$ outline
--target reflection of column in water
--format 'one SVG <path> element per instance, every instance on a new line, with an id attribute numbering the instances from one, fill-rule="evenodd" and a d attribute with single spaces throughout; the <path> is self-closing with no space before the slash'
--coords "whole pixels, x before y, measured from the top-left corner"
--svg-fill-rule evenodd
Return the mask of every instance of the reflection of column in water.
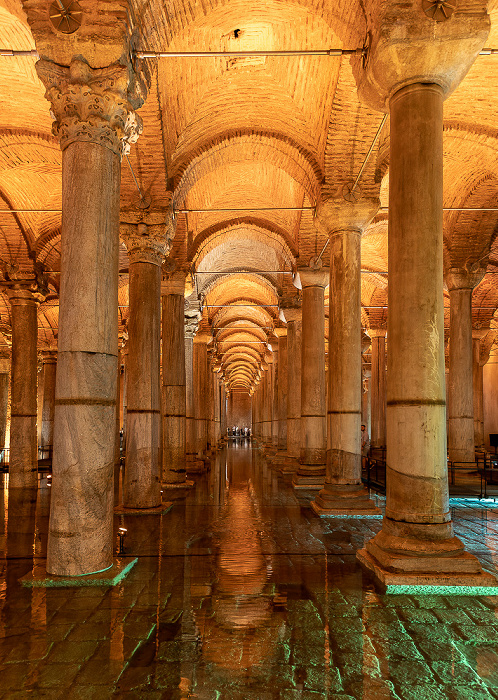
<path id="1" fill-rule="evenodd" d="M 220 669 L 235 675 L 245 677 L 253 675 L 257 667 L 271 656 L 277 635 L 271 620 L 271 595 L 264 592 L 268 579 L 268 564 L 263 554 L 260 535 L 262 524 L 258 516 L 258 510 L 254 490 L 250 481 L 238 481 L 246 466 L 251 466 L 250 453 L 244 455 L 241 451 L 237 456 L 246 459 L 247 465 L 238 460 L 238 464 L 232 460 L 232 482 L 228 495 L 226 508 L 219 525 L 219 545 L 216 560 L 216 583 L 213 587 L 212 604 L 214 615 L 207 614 L 204 620 L 203 653 L 205 659 L 215 662 Z"/>
<path id="2" fill-rule="evenodd" d="M 123 602 L 124 588 L 121 586 L 112 587 L 111 593 L 110 634 L 110 659 L 113 663 L 124 665 L 124 626 L 123 622 L 124 618 L 124 600 Z"/>
<path id="3" fill-rule="evenodd" d="M 35 522 L 37 489 L 9 489 L 8 498 L 7 552 L 7 557 L 21 559 L 32 558 L 34 551 L 34 544 Z M 30 570 L 33 562 L 29 561 L 27 565 Z"/>

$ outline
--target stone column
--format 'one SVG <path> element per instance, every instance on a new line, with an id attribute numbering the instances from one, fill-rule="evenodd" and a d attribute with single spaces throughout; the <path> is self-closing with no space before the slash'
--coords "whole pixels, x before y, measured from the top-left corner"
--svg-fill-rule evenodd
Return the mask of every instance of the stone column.
<path id="1" fill-rule="evenodd" d="M 221 440 L 225 440 L 227 435 L 227 394 L 226 390 L 225 383 L 222 378 L 220 373 L 220 384 L 221 404 L 220 409 L 221 413 L 220 420 Z"/>
<path id="2" fill-rule="evenodd" d="M 8 399 L 9 391 L 10 369 L 11 362 L 9 358 L 4 357 L 0 359 L 0 455 L 6 447 L 7 420 L 8 414 Z"/>
<path id="3" fill-rule="evenodd" d="M 263 446 L 267 449 L 271 448 L 272 440 L 272 411 L 273 405 L 272 398 L 273 376 L 273 365 L 274 361 L 272 352 L 267 352 L 264 356 L 264 361 L 262 365 L 264 372 L 262 379 L 262 436 Z"/>
<path id="4" fill-rule="evenodd" d="M 494 585 L 494 577 L 484 574 L 476 558 L 465 552 L 461 541 L 454 536 L 449 507 L 445 423 L 442 199 L 443 171 L 443 91 L 439 84 L 413 83 L 399 89 L 390 97 L 390 145 L 388 334 L 389 340 L 387 402 L 387 476 L 386 510 L 382 529 L 357 555 L 362 565 L 370 569 L 383 586 L 412 584 L 417 585 Z"/>
<path id="5" fill-rule="evenodd" d="M 371 351 L 371 390 L 372 394 L 371 399 L 371 448 L 384 449 L 386 446 L 386 330 L 378 328 L 377 329 L 371 328 L 369 334 L 372 340 Z"/>
<path id="6" fill-rule="evenodd" d="M 133 110 L 143 102 L 131 96 L 128 89 L 133 82 L 129 68 L 117 63 L 103 69 L 94 69 L 82 58 L 74 58 L 68 68 L 42 59 L 36 66 L 38 74 L 47 88 L 46 94 L 55 115 L 54 132 L 59 138 L 62 150 L 62 190 L 61 277 L 52 488 L 47 560 L 47 571 L 54 575 L 76 576 L 104 570 L 112 565 L 113 472 L 118 336 L 118 269 L 119 249 L 120 157 L 130 140 L 136 140 L 139 129 Z"/>
<path id="7" fill-rule="evenodd" d="M 482 340 L 489 333 L 489 329 L 473 329 L 472 333 L 473 353 L 473 403 L 474 425 L 474 442 L 476 450 L 485 450 L 484 433 L 483 391 L 483 368 L 489 357 L 489 351 L 483 358 L 482 347 Z"/>
<path id="8" fill-rule="evenodd" d="M 204 462 L 197 459 L 196 448 L 196 430 L 195 415 L 194 392 L 193 351 L 194 337 L 197 332 L 202 314 L 200 310 L 200 304 L 198 300 L 188 300 L 185 304 L 185 362 L 186 384 L 186 450 L 187 472 L 202 472 L 205 468 Z"/>
<path id="9" fill-rule="evenodd" d="M 207 345 L 211 338 L 209 334 L 205 332 L 198 332 L 194 339 L 193 348 L 193 372 L 194 404 L 196 447 L 196 455 L 198 460 L 204 460 L 207 458 L 208 438 L 208 426 L 209 418 L 208 407 L 210 403 L 208 394 L 209 390 L 209 383 L 208 372 L 209 370 Z"/>
<path id="10" fill-rule="evenodd" d="M 9 488 L 36 488 L 38 483 L 37 470 L 37 301 L 30 289 L 15 288 L 7 290 L 11 308 L 12 338 L 11 381 L 11 416 L 10 439 Z"/>
<path id="11" fill-rule="evenodd" d="M 57 361 L 57 351 L 47 351 L 42 354 L 43 360 L 43 390 L 42 413 L 42 420 L 40 440 L 40 444 L 43 458 L 49 458 L 49 451 L 53 446 L 53 437 L 55 406 L 56 373 Z"/>
<path id="12" fill-rule="evenodd" d="M 362 376 L 363 376 L 362 385 L 362 413 L 361 420 L 362 424 L 366 426 L 367 433 L 370 440 L 371 430 L 371 369 L 363 369 Z"/>
<path id="13" fill-rule="evenodd" d="M 161 288 L 162 300 L 162 395 L 163 441 L 162 481 L 164 485 L 185 485 L 186 481 L 186 372 L 185 349 L 185 272 L 174 273 L 168 280 L 163 281 Z"/>
<path id="14" fill-rule="evenodd" d="M 381 511 L 375 506 L 361 480 L 361 413 L 362 379 L 361 374 L 362 352 L 361 321 L 361 243 L 362 225 L 350 225 L 330 233 L 329 334 L 328 436 L 326 477 L 324 487 L 311 505 L 318 515 L 381 515 Z M 367 207 L 365 217 L 368 221 L 374 213 L 369 211 L 369 201 L 365 200 Z"/>
<path id="15" fill-rule="evenodd" d="M 475 462 L 473 399 L 472 344 L 472 290 L 482 278 L 484 271 L 470 273 L 465 270 L 452 268 L 446 275 L 446 281 L 450 296 L 449 380 L 448 395 L 449 461 L 454 462 Z"/>
<path id="16" fill-rule="evenodd" d="M 300 465 L 293 481 L 294 487 L 315 488 L 322 488 L 325 478 L 326 450 L 327 439 L 326 424 L 325 350 L 324 289 L 328 285 L 329 269 L 299 269 L 302 286 L 302 345 L 301 368 L 301 434 Z"/>
<path id="17" fill-rule="evenodd" d="M 161 223 L 121 223 L 121 234 L 129 251 L 129 301 L 127 377 L 127 446 L 123 487 L 123 503 L 125 508 L 144 509 L 158 507 L 161 502 L 160 433 L 161 411 L 160 395 L 161 267 L 167 248 L 165 228 Z M 145 215 L 147 222 L 151 215 Z M 131 220 L 131 212 L 126 217 Z"/>
<path id="18" fill-rule="evenodd" d="M 271 445 L 274 451 L 278 449 L 279 417 L 278 384 L 279 386 L 280 365 L 279 344 L 278 335 L 274 338 L 270 338 L 269 342 L 272 352 L 272 360 L 269 371 L 271 374 Z"/>
<path id="19" fill-rule="evenodd" d="M 490 352 L 489 360 L 483 368 L 483 409 L 484 437 L 486 449 L 493 453 L 498 452 L 495 447 L 490 447 L 489 434 L 498 433 L 498 345 L 493 345 Z"/>
<path id="20" fill-rule="evenodd" d="M 287 455 L 286 466 L 288 470 L 293 471 L 297 470 L 300 455 L 301 439 L 301 368 L 302 338 L 302 308 L 286 308 L 284 312 L 287 320 Z"/>
<path id="21" fill-rule="evenodd" d="M 278 404 L 278 448 L 279 452 L 286 452 L 287 448 L 287 408 L 288 386 L 287 379 L 288 365 L 287 328 L 277 328 L 275 332 L 278 338 L 278 382 L 277 386 Z"/>

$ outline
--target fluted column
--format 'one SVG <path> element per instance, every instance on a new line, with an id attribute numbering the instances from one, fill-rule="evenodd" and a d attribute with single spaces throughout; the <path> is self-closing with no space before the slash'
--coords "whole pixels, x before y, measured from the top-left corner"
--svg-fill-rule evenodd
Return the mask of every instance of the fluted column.
<path id="1" fill-rule="evenodd" d="M 37 308 L 37 301 L 30 289 L 15 288 L 7 290 L 11 308 L 12 338 L 11 381 L 11 417 L 10 440 L 9 488 L 36 488 L 38 483 L 37 472 Z"/>
<path id="2" fill-rule="evenodd" d="M 118 335 L 117 286 L 118 280 L 121 155 L 138 136 L 140 126 L 133 110 L 144 100 L 128 91 L 132 85 L 138 85 L 127 66 L 117 63 L 95 70 L 79 56 L 66 67 L 44 60 L 36 64 L 38 74 L 47 89 L 46 94 L 56 119 L 53 130 L 60 140 L 62 151 L 62 194 L 61 275 L 53 469 L 47 563 L 47 571 L 52 574 L 75 576 L 103 570 L 112 566 L 113 477 Z"/>
<path id="3" fill-rule="evenodd" d="M 371 448 L 383 449 L 386 445 L 386 329 L 380 329 L 370 328 L 369 333 L 372 340 L 371 351 L 371 390 L 372 394 L 371 401 Z"/>
<path id="4" fill-rule="evenodd" d="M 42 354 L 43 360 L 43 389 L 42 412 L 42 421 L 40 439 L 40 446 L 42 450 L 42 457 L 49 457 L 48 451 L 53 447 L 53 431 L 54 425 L 55 403 L 56 372 L 57 364 L 57 351 L 47 351 Z"/>
<path id="5" fill-rule="evenodd" d="M 361 324 L 361 255 L 360 250 L 362 227 L 350 225 L 330 233 L 329 340 L 328 430 L 327 463 L 325 485 L 311 505 L 318 515 L 381 515 L 380 510 L 374 506 L 361 480 L 361 396 L 362 392 L 361 375 L 362 351 Z"/>
<path id="6" fill-rule="evenodd" d="M 186 483 L 186 373 L 185 350 L 185 273 L 179 272 L 174 274 L 162 283 L 161 289 L 162 299 L 162 415 L 163 423 L 162 482 L 167 485 L 178 485 Z"/>
<path id="7" fill-rule="evenodd" d="M 324 291 L 328 283 L 329 269 L 313 269 L 307 268 L 299 270 L 302 287 L 302 344 L 301 367 L 301 435 L 300 466 L 292 482 L 295 487 L 322 488 L 325 478 L 326 450 L 327 439 L 326 422 L 325 357 L 325 336 Z"/>
<path id="8" fill-rule="evenodd" d="M 452 268 L 445 274 L 450 297 L 449 379 L 448 399 L 449 429 L 448 442 L 450 462 L 475 462 L 473 399 L 472 336 L 472 290 L 483 277 L 484 271 L 473 273 L 464 270 Z"/>
<path id="9" fill-rule="evenodd" d="M 127 398 L 127 445 L 123 491 L 123 505 L 128 508 L 152 508 L 161 504 L 160 458 L 160 430 L 161 412 L 160 393 L 161 265 L 167 248 L 165 227 L 160 224 L 143 222 L 137 224 L 121 223 L 121 233 L 129 252 L 129 294 Z"/>

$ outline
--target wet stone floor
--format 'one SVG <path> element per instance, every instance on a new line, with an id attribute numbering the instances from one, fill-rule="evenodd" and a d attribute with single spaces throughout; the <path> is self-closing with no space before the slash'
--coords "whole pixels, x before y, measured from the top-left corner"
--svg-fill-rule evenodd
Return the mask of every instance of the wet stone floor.
<path id="1" fill-rule="evenodd" d="M 249 446 L 232 446 L 220 452 L 209 473 L 196 478 L 196 488 L 164 515 L 115 516 L 115 528 L 127 527 L 126 552 L 139 560 L 126 579 L 114 588 L 23 588 L 19 577 L 42 566 L 46 543 L 50 489 L 43 479 L 36 494 L 17 503 L 3 483 L 0 493 L 0 698 L 35 698 L 97 700 L 108 698 L 148 698 L 216 700 L 498 700 L 498 597 L 428 596 L 384 596 L 377 593 L 355 562 L 355 551 L 381 527 L 378 520 L 318 519 L 304 501 L 298 503 L 290 483 L 269 468 L 257 451 Z M 453 501 L 456 532 L 491 571 L 498 562 L 498 510 L 494 503 Z"/>

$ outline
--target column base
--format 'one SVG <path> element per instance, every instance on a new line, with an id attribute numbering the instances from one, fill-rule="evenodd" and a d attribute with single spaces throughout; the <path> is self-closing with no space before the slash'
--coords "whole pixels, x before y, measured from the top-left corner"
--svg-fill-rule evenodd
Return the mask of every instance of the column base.
<path id="1" fill-rule="evenodd" d="M 114 508 L 114 515 L 161 515 L 167 513 L 171 509 L 173 504 L 170 502 L 163 502 L 159 505 L 154 507 L 148 508 L 144 508 L 128 507 L 123 505 L 119 505 Z"/>
<path id="2" fill-rule="evenodd" d="M 279 467 L 279 472 L 284 475 L 291 474 L 296 474 L 296 473 L 301 465 L 300 464 L 298 458 L 294 457 L 290 457 L 288 456 L 285 460 Z"/>
<path id="3" fill-rule="evenodd" d="M 297 474 L 295 474 L 293 478 L 292 483 L 294 489 L 313 490 L 317 490 L 319 491 L 324 488 L 325 474 L 316 476 Z"/>
<path id="4" fill-rule="evenodd" d="M 208 471 L 206 464 L 203 460 L 197 460 L 187 464 L 187 474 L 202 474 Z"/>
<path id="5" fill-rule="evenodd" d="M 392 593 L 406 592 L 406 587 L 420 587 L 420 591 L 412 589 L 413 593 L 435 593 L 434 587 L 446 588 L 459 587 L 474 588 L 489 588 L 494 590 L 494 594 L 498 594 L 498 582 L 495 576 L 483 570 L 476 557 L 465 551 L 463 543 L 453 535 L 452 522 L 424 524 L 400 522 L 385 517 L 382 530 L 357 553 L 357 558 L 361 566 L 372 573 L 376 581 L 382 589 Z"/>
<path id="6" fill-rule="evenodd" d="M 285 450 L 281 450 L 283 451 L 278 451 L 274 457 L 271 461 L 270 466 L 275 467 L 280 467 L 288 458 L 288 456 Z"/>
<path id="7" fill-rule="evenodd" d="M 361 566 L 373 576 L 375 582 L 381 591 L 386 594 L 437 595 L 498 595 L 498 582 L 495 576 L 483 570 L 475 573 L 468 573 L 464 571 L 458 571 L 442 573 L 434 573 L 390 571 L 379 563 L 367 550 L 367 548 L 357 551 L 357 558 Z M 462 564 L 464 569 L 468 564 L 468 558 L 475 559 L 472 554 L 466 553 L 460 557 L 454 560 L 455 570 Z"/>
<path id="8" fill-rule="evenodd" d="M 168 489 L 177 491 L 178 490 L 194 488 L 196 483 L 192 480 L 187 479 L 182 482 L 172 483 L 162 482 L 162 489 L 164 490 Z"/>
<path id="9" fill-rule="evenodd" d="M 120 584 L 129 572 L 138 561 L 137 557 L 122 557 L 113 559 L 113 565 L 109 568 L 103 571 L 79 576 L 61 576 L 50 574 L 43 568 L 41 572 L 35 573 L 31 572 L 19 579 L 20 583 L 25 587 L 41 587 L 45 588 L 64 587 L 85 587 L 89 586 L 110 587 Z"/>
<path id="10" fill-rule="evenodd" d="M 371 499 L 368 491 L 362 484 L 356 485 L 336 485 L 326 484 L 324 489 L 317 495 L 311 506 L 315 513 L 321 517 L 359 517 L 382 518 L 382 511 L 374 503 Z"/>

